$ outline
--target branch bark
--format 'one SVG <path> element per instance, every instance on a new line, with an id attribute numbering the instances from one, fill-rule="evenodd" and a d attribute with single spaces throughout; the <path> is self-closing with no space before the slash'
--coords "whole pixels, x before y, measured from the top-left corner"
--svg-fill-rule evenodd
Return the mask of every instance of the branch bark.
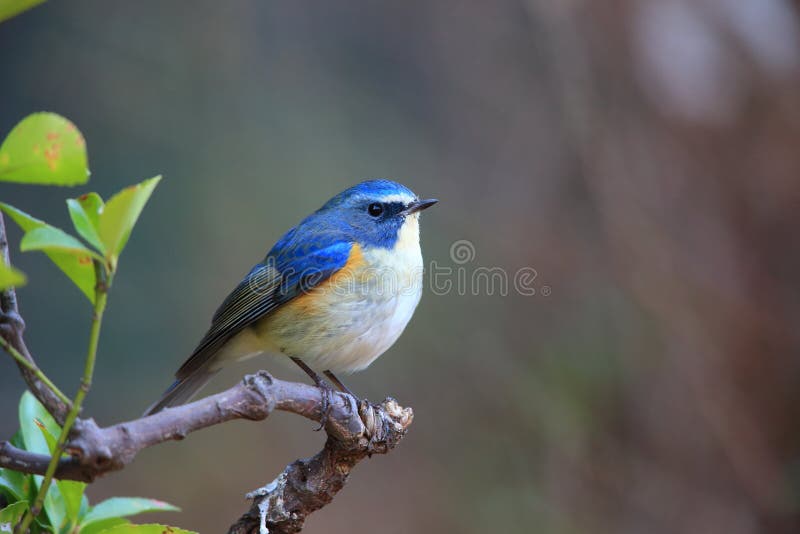
<path id="1" fill-rule="evenodd" d="M 329 503 L 346 482 L 353 467 L 360 461 L 376 453 L 387 453 L 398 443 L 405 433 L 413 418 L 411 408 L 402 408 L 391 398 L 378 405 L 369 405 L 364 402 L 358 407 L 360 418 L 333 419 L 334 428 L 326 427 L 328 438 L 322 451 L 311 458 L 298 460 L 287 466 L 275 480 L 247 495 L 253 502 L 250 509 L 229 529 L 229 534 L 252 534 L 268 532 L 272 534 L 287 534 L 300 532 L 308 515 Z"/>
<path id="2" fill-rule="evenodd" d="M 192 432 L 235 419 L 263 420 L 275 409 L 294 413 L 318 422 L 322 420 L 322 392 L 315 386 L 275 379 L 265 371 L 246 376 L 240 383 L 225 391 L 182 406 L 169 408 L 152 415 L 106 427 L 100 427 L 91 419 L 78 419 L 65 449 L 71 457 L 61 460 L 55 478 L 92 482 L 99 476 L 126 467 L 141 450 L 171 440 L 181 440 Z M 324 427 L 329 438 L 352 447 L 363 448 L 365 453 L 388 452 L 388 448 L 381 443 L 391 438 L 393 445 L 402 436 L 414 417 L 410 408 L 400 408 L 394 400 L 388 399 L 379 405 L 358 404 L 352 396 L 339 392 L 331 392 L 330 410 Z M 44 474 L 50 456 L 23 451 L 4 441 L 0 446 L 0 466 L 34 474 Z M 387 428 L 388 423 L 398 423 L 398 427 Z"/>

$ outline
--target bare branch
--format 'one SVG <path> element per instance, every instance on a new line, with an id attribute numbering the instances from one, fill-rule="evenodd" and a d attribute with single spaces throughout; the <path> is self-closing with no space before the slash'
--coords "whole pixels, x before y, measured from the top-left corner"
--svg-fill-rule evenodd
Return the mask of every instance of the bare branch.
<path id="1" fill-rule="evenodd" d="M 63 424 L 71 406 L 61 400 L 56 392 L 37 376 L 38 368 L 24 341 L 23 333 L 25 328 L 25 324 L 18 310 L 16 294 L 14 288 L 9 288 L 0 292 L 0 336 L 28 362 L 28 366 L 16 362 L 24 379 L 30 390 L 43 405 L 59 424 Z M 10 265 L 9 247 L 3 217 L 0 213 L 0 254 L 5 263 Z"/>
<path id="2" fill-rule="evenodd" d="M 56 472 L 56 478 L 89 482 L 108 472 L 122 469 L 131 462 L 142 449 L 170 440 L 180 440 L 194 431 L 235 419 L 263 420 L 275 409 L 291 412 L 319 422 L 322 418 L 322 394 L 319 388 L 304 384 L 278 380 L 262 370 L 256 374 L 246 376 L 242 382 L 225 391 L 188 404 L 168 409 L 149 416 L 103 428 L 99 427 L 92 419 L 81 419 L 76 422 L 65 449 L 71 456 L 62 460 Z M 331 408 L 325 428 L 330 439 L 343 443 L 355 440 L 365 447 L 365 453 L 383 452 L 379 443 L 387 433 L 384 429 L 387 411 L 384 405 L 370 407 L 358 406 L 350 395 L 336 392 L 332 394 Z M 20 450 L 6 442 L 0 445 L 0 466 L 35 474 L 44 474 L 51 457 Z M 400 410 L 392 400 L 392 410 L 404 416 L 403 434 L 412 417 L 410 409 Z M 379 441 L 371 444 L 367 436 L 372 436 Z"/>
<path id="3" fill-rule="evenodd" d="M 340 426 L 335 433 L 328 429 L 329 437 L 322 451 L 311 458 L 298 460 L 288 465 L 275 480 L 247 495 L 253 502 L 251 508 L 229 529 L 229 534 L 256 534 L 264 531 L 273 534 L 287 534 L 300 532 L 308 515 L 328 504 L 345 484 L 353 467 L 360 461 L 376 453 L 388 453 L 405 434 L 413 419 L 411 408 L 402 408 L 392 399 L 388 399 L 380 405 L 369 405 L 364 402 L 359 408 L 359 417 L 337 423 L 347 422 L 347 426 Z"/>
<path id="4" fill-rule="evenodd" d="M 14 288 L 11 288 L 0 292 L 0 306 L 4 313 L 12 312 L 17 312 L 18 310 L 16 294 Z M 6 265 L 10 265 L 10 261 L 9 246 L 5 229 L 4 218 L 0 212 L 0 254 Z"/>

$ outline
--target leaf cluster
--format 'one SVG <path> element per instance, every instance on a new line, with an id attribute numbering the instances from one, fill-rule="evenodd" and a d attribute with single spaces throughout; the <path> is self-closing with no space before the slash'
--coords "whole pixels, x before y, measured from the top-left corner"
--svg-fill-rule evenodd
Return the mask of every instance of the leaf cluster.
<path id="1" fill-rule="evenodd" d="M 98 307 L 101 315 L 107 291 L 117 267 L 119 258 L 144 207 L 161 178 L 157 176 L 124 189 L 105 201 L 97 193 L 91 192 L 66 200 L 67 206 L 76 236 L 0 201 L 0 210 L 17 223 L 24 232 L 20 245 L 20 251 L 42 251 L 94 305 L 97 331 L 93 332 L 94 348 L 99 334 Z M 115 496 L 92 506 L 85 495 L 86 483 L 66 480 L 53 480 L 51 472 L 46 476 L 25 474 L 8 469 L 0 469 L 0 508 L 0 533 L 11 532 L 22 521 L 33 533 L 48 532 L 59 534 L 143 534 L 169 532 L 180 534 L 188 531 L 161 525 L 134 525 L 126 517 L 145 512 L 179 510 L 172 505 L 152 499 Z M 70 121 L 54 113 L 33 113 L 15 126 L 0 146 L 0 182 L 70 186 L 85 184 L 89 177 L 88 159 L 83 135 Z M 19 405 L 20 429 L 10 443 L 18 448 L 56 458 L 62 455 L 65 436 L 72 421 L 65 422 L 66 432 L 30 392 L 24 392 Z M 0 291 L 26 284 L 26 274 L 0 260 Z M 90 382 L 94 356 L 92 349 L 88 374 L 83 379 Z M 74 402 L 80 407 L 80 391 Z M 36 515 L 40 505 L 44 512 Z"/>
<path id="2" fill-rule="evenodd" d="M 91 192 L 67 200 L 67 206 L 74 229 L 83 240 L 5 203 L 0 203 L 0 209 L 18 224 L 25 233 L 20 244 L 21 251 L 43 251 L 90 301 L 94 304 L 98 272 L 94 264 L 102 266 L 106 278 L 115 272 L 118 260 L 145 205 L 161 177 L 157 176 L 120 191 L 105 202 L 97 193 Z M 31 184 L 74 185 L 86 183 L 89 177 L 88 160 L 83 136 L 70 121 L 53 113 L 36 113 L 27 117 L 14 127 L 0 147 L 0 181 Z M 25 275 L 10 265 L 0 265 L 0 289 L 22 285 L 26 280 Z"/>
<path id="3" fill-rule="evenodd" d="M 38 516 L 31 529 L 33 533 L 47 532 L 77 534 L 97 534 L 101 533 L 128 534 L 147 534 L 151 525 L 134 525 L 126 517 L 148 512 L 178 511 L 178 507 L 154 499 L 131 497 L 113 497 L 91 506 L 85 493 L 86 483 L 59 479 L 49 490 L 44 499 L 44 513 Z M 30 392 L 24 392 L 19 404 L 19 418 L 20 428 L 11 441 L 13 445 L 25 450 L 42 454 L 53 454 L 56 449 L 56 438 L 62 430 L 48 412 Z M 0 510 L 0 532 L 10 532 L 35 500 L 41 487 L 43 477 L 0 468 L 0 495 L 10 504 Z M 170 526 L 172 532 L 179 534 L 187 532 Z M 159 525 L 159 533 L 164 532 L 164 527 Z"/>

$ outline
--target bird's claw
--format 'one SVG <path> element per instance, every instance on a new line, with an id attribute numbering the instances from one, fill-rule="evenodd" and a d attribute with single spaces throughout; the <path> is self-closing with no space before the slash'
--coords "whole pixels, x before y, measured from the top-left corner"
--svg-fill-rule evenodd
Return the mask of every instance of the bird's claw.
<path id="1" fill-rule="evenodd" d="M 333 407 L 333 390 L 325 381 L 321 381 L 316 385 L 321 391 L 321 407 L 320 409 L 321 413 L 320 424 L 318 428 L 314 429 L 314 431 L 320 431 L 326 426 L 331 411 Z"/>

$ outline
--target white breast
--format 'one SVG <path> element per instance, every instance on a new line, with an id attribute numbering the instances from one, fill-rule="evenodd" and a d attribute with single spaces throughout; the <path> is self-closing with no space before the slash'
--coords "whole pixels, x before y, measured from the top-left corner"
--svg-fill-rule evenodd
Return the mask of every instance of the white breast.
<path id="1" fill-rule="evenodd" d="M 383 273 L 377 288 L 372 290 L 365 318 L 370 328 L 355 339 L 352 348 L 363 355 L 362 360 L 349 362 L 353 372 L 363 369 L 394 344 L 401 334 L 410 320 L 420 300 L 422 292 L 423 264 L 419 243 L 417 216 L 403 226 L 394 252 L 383 249 L 366 250 L 364 254 L 366 261 L 378 271 Z"/>
<path id="2" fill-rule="evenodd" d="M 353 293 L 349 296 L 343 295 L 339 305 L 341 316 L 349 315 L 354 319 L 348 326 L 340 330 L 340 337 L 329 345 L 330 351 L 319 354 L 318 367 L 346 373 L 362 370 L 392 346 L 402 333 L 410 320 L 421 298 L 423 274 L 423 264 L 419 242 L 418 216 L 410 216 L 400 231 L 395 248 L 391 251 L 380 248 L 365 249 L 362 254 L 372 272 L 353 286 Z"/>

